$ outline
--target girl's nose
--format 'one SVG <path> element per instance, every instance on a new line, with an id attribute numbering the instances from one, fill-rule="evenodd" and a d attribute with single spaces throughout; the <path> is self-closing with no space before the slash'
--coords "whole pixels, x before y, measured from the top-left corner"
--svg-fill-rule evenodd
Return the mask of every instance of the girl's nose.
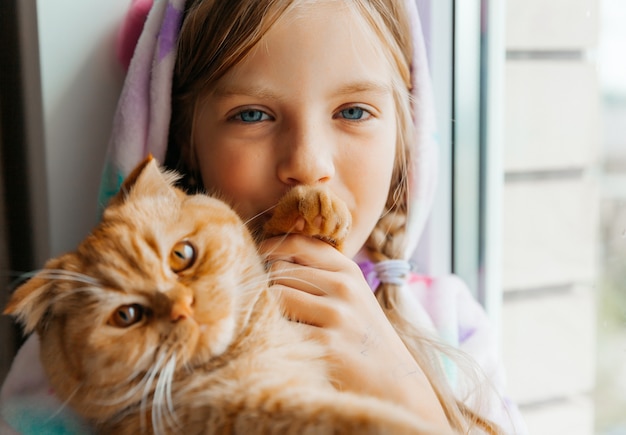
<path id="1" fill-rule="evenodd" d="M 330 181 L 335 173 L 332 141 L 320 129 L 310 128 L 298 128 L 290 130 L 285 136 L 284 148 L 277 166 L 277 175 L 282 182 L 288 185 L 311 185 Z"/>

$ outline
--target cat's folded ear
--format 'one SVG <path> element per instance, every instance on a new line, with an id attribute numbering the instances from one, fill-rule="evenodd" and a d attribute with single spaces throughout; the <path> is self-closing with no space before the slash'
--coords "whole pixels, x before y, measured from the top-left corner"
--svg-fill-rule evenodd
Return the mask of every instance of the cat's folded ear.
<path id="1" fill-rule="evenodd" d="M 53 300 L 54 276 L 55 272 L 59 270 L 59 266 L 64 260 L 65 256 L 56 259 L 50 260 L 44 269 L 38 273 L 15 290 L 2 314 L 14 316 L 23 325 L 25 334 L 30 333 L 44 320 Z"/>
<path id="2" fill-rule="evenodd" d="M 156 159 L 150 154 L 146 159 L 136 166 L 126 178 L 123 183 L 117 195 L 111 199 L 109 206 L 113 206 L 121 204 L 131 197 L 136 196 L 154 196 L 163 195 L 180 194 L 174 186 L 180 175 L 174 172 L 168 171 L 161 169 Z"/>

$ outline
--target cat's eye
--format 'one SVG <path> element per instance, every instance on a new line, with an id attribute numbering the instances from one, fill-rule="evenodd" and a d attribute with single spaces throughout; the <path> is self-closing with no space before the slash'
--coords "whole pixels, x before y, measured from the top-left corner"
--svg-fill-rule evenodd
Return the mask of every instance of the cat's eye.
<path id="1" fill-rule="evenodd" d="M 118 307 L 111 316 L 108 323 L 113 326 L 121 328 L 127 328 L 143 320 L 146 314 L 146 310 L 141 304 L 131 304 Z"/>
<path id="2" fill-rule="evenodd" d="M 180 241 L 173 246 L 169 259 L 170 268 L 176 273 L 182 272 L 192 266 L 196 258 L 196 251 L 193 245 L 188 241 Z"/>

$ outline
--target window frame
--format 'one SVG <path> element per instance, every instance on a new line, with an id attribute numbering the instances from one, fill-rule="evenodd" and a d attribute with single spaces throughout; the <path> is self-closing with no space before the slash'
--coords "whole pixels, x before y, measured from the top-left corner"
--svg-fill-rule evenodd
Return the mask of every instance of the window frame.
<path id="1" fill-rule="evenodd" d="M 417 0 L 422 18 L 432 78 L 439 140 L 439 174 L 437 195 L 418 255 L 418 264 L 431 275 L 456 274 L 463 279 L 476 299 L 483 305 L 494 325 L 499 325 L 502 300 L 501 271 L 501 199 L 504 177 L 502 159 L 503 139 L 502 124 L 505 51 L 504 47 L 505 2 L 500 0 Z"/>

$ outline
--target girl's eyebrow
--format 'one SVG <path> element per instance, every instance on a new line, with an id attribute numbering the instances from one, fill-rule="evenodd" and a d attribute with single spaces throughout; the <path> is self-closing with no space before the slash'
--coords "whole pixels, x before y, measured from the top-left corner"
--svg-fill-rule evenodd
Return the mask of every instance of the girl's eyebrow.
<path id="1" fill-rule="evenodd" d="M 384 95 L 390 94 L 393 91 L 390 85 L 384 83 L 373 81 L 361 81 L 359 82 L 349 83 L 338 88 L 336 92 L 337 95 L 348 95 L 360 93 L 370 93 Z"/>
<path id="2" fill-rule="evenodd" d="M 214 95 L 218 97 L 244 96 L 268 100 L 281 100 L 282 98 L 277 92 L 269 88 L 261 86 L 245 86 L 235 85 L 233 86 L 217 86 L 214 91 Z M 335 90 L 333 94 L 339 96 L 344 96 L 361 93 L 369 93 L 381 95 L 387 95 L 391 93 L 392 89 L 390 85 L 385 83 L 373 81 L 359 81 L 342 85 Z"/>
<path id="3" fill-rule="evenodd" d="M 213 93 L 218 97 L 245 96 L 261 99 L 277 100 L 282 99 L 276 92 L 268 88 L 260 86 L 217 86 Z"/>

